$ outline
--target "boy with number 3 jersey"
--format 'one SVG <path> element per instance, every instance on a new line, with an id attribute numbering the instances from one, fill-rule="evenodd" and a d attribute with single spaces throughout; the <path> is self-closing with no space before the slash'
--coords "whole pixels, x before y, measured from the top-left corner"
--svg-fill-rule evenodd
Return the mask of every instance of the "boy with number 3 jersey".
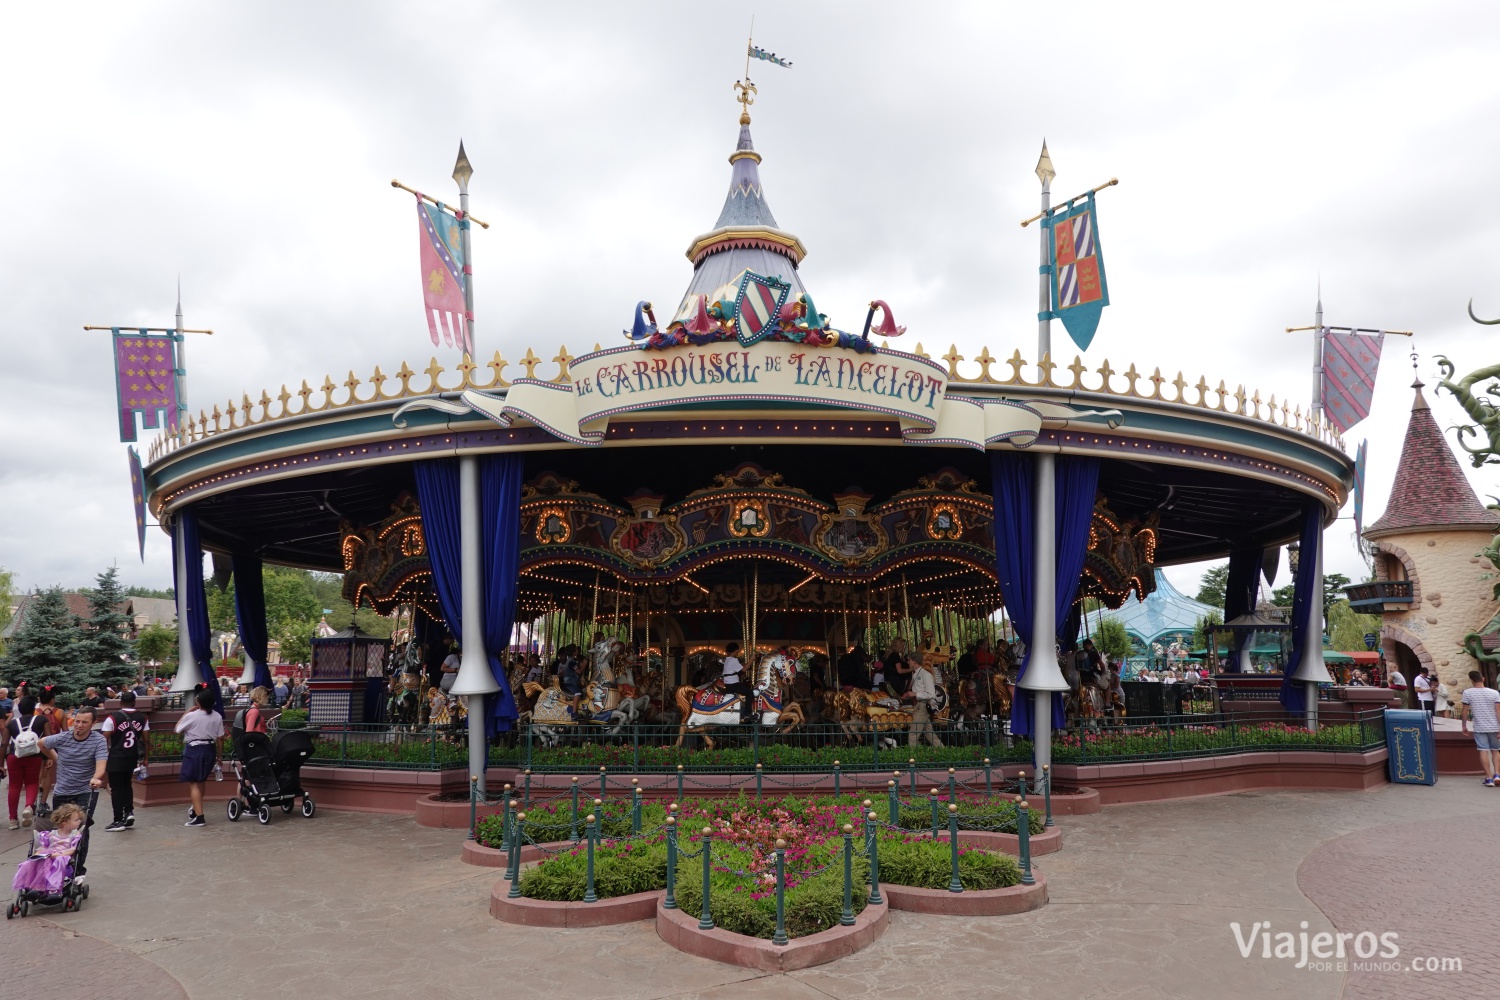
<path id="1" fill-rule="evenodd" d="M 109 742 L 106 772 L 110 789 L 114 816 L 111 824 L 105 828 L 105 832 L 117 832 L 132 828 L 134 824 L 132 775 L 141 760 L 145 744 L 145 734 L 149 729 L 149 722 L 134 709 L 136 698 L 134 692 L 127 690 L 120 697 L 121 709 L 106 718 L 101 728 Z"/>

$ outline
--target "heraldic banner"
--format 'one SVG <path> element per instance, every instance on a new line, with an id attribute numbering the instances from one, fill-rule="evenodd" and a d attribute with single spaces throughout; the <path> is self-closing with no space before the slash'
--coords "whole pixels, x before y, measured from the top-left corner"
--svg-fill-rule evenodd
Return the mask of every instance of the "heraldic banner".
<path id="1" fill-rule="evenodd" d="M 1090 193 L 1080 204 L 1070 203 L 1049 216 L 1043 223 L 1050 228 L 1052 308 L 1054 317 L 1060 319 L 1068 333 L 1081 350 L 1087 349 L 1096 332 L 1103 308 L 1109 304 L 1107 283 L 1097 232 L 1095 198 Z"/>
<path id="2" fill-rule="evenodd" d="M 136 413 L 142 414 L 142 426 L 146 429 L 156 429 L 162 426 L 161 418 L 165 415 L 165 426 L 175 429 L 178 406 L 176 383 L 175 341 L 172 335 L 150 335 L 142 331 L 123 331 L 116 329 L 112 331 L 114 344 L 118 407 L 122 443 L 137 441 Z"/>

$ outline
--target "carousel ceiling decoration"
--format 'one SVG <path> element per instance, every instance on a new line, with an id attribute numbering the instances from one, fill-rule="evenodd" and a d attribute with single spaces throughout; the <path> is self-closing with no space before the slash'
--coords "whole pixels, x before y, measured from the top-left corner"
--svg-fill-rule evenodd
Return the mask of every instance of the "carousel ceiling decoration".
<path id="1" fill-rule="evenodd" d="M 1100 497 L 1095 504 L 1079 597 L 1095 597 L 1112 610 L 1120 608 L 1133 590 L 1140 601 L 1155 590 L 1154 559 L 1158 540 L 1159 516 L 1154 510 L 1142 521 L 1122 520 L 1110 510 L 1106 498 Z"/>
<path id="2" fill-rule="evenodd" d="M 340 548 L 344 568 L 343 597 L 357 608 L 365 601 L 381 614 L 388 614 L 401 604 L 417 603 L 439 618 L 431 584 L 431 572 L 417 499 L 404 491 L 392 505 L 391 515 L 373 526 L 358 526 L 346 521 L 342 523 Z"/>
<path id="3" fill-rule="evenodd" d="M 664 497 L 644 490 L 628 498 L 628 511 L 579 488 L 577 484 L 546 472 L 523 488 L 521 571 L 556 563 L 592 566 L 631 582 L 682 578 L 693 569 L 729 558 L 760 556 L 798 565 L 832 582 L 871 581 L 914 559 L 939 557 L 969 565 L 993 577 L 992 500 L 961 474 L 946 469 L 873 508 L 870 495 L 853 490 L 833 496 L 831 505 L 783 482 L 783 475 L 746 463 L 675 504 L 664 504 Z"/>

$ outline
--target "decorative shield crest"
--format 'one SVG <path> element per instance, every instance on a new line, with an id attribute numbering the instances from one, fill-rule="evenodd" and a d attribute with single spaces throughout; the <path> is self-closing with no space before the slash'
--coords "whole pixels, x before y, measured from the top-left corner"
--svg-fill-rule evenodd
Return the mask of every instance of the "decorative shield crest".
<path id="1" fill-rule="evenodd" d="M 872 498 L 870 494 L 849 492 L 834 495 L 837 514 L 823 514 L 813 540 L 814 544 L 826 554 L 847 566 L 854 566 L 872 559 L 889 546 L 888 536 L 876 516 L 865 513 L 865 508 Z"/>
<path id="2" fill-rule="evenodd" d="M 932 508 L 927 527 L 927 534 L 934 539 L 957 540 L 962 537 L 964 529 L 963 521 L 957 509 L 952 504 L 941 504 Z"/>
<path id="3" fill-rule="evenodd" d="M 661 516 L 662 496 L 643 490 L 626 499 L 632 508 L 634 516 L 622 521 L 611 540 L 611 549 L 630 561 L 644 567 L 660 565 L 686 547 L 687 539 L 674 516 Z"/>
<path id="4" fill-rule="evenodd" d="M 1051 296 L 1053 314 L 1061 320 L 1068 333 L 1081 349 L 1087 349 L 1096 331 L 1102 309 L 1109 304 L 1107 285 L 1097 234 L 1094 198 L 1091 194 L 1082 204 L 1075 207 L 1070 203 L 1045 222 L 1051 229 L 1052 263 Z"/>
<path id="5" fill-rule="evenodd" d="M 749 501 L 733 505 L 728 527 L 729 533 L 738 538 L 763 538 L 770 530 L 771 522 L 764 504 L 760 502 Z"/>
<path id="6" fill-rule="evenodd" d="M 566 543 L 573 533 L 566 511 L 559 508 L 546 508 L 537 516 L 536 539 L 543 544 L 553 544 Z"/>
<path id="7" fill-rule="evenodd" d="M 768 278 L 747 270 L 742 276 L 735 304 L 737 338 L 742 345 L 747 347 L 757 343 L 773 332 L 778 315 L 791 286 L 777 278 Z"/>

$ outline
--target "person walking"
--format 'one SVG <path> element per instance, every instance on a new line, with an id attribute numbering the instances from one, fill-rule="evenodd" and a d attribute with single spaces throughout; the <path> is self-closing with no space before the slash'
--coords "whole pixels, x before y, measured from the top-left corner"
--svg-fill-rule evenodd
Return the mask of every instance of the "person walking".
<path id="1" fill-rule="evenodd" d="M 133 812 L 133 773 L 143 760 L 146 747 L 146 733 L 150 730 L 147 718 L 135 710 L 136 696 L 133 691 L 127 690 L 120 695 L 121 709 L 107 716 L 100 729 L 108 741 L 109 749 L 106 765 L 106 775 L 111 795 L 113 820 L 103 832 L 119 832 L 133 827 L 135 820 Z"/>
<path id="2" fill-rule="evenodd" d="M 244 710 L 244 723 L 243 728 L 246 733 L 257 732 L 263 734 L 267 733 L 269 720 L 266 710 L 272 696 L 266 687 L 255 687 L 250 694 L 251 705 Z"/>
<path id="3" fill-rule="evenodd" d="M 936 736 L 932 725 L 931 712 L 936 703 L 936 678 L 932 667 L 927 664 L 921 651 L 912 651 L 906 658 L 912 669 L 910 688 L 903 697 L 912 701 L 912 720 L 909 734 L 908 745 L 914 747 L 918 745 L 921 738 L 925 737 L 934 747 L 942 747 L 943 743 Z"/>
<path id="4" fill-rule="evenodd" d="M 46 727 L 44 737 L 63 733 L 68 727 L 65 715 L 55 704 L 56 691 L 54 685 L 45 685 L 38 694 L 36 714 L 42 718 Z M 49 758 L 43 761 L 40 779 L 40 793 L 39 800 L 44 812 L 48 807 L 56 779 L 55 763 Z"/>
<path id="5" fill-rule="evenodd" d="M 10 830 L 30 827 L 38 799 L 40 775 L 45 758 L 40 751 L 40 739 L 47 735 L 45 720 L 35 714 L 38 699 L 27 694 L 17 702 L 13 716 L 4 726 L 7 754 L 5 758 L 5 770 L 9 777 L 7 796 Z M 26 801 L 25 805 L 18 818 L 18 808 L 24 790 Z M 24 738 L 20 738 L 22 733 L 29 734 Z"/>
<path id="6" fill-rule="evenodd" d="M 212 690 L 204 689 L 197 692 L 196 707 L 183 715 L 174 729 L 184 740 L 183 757 L 179 774 L 179 782 L 188 783 L 191 802 L 188 819 L 184 825 L 190 827 L 206 827 L 204 815 L 204 786 L 213 770 L 216 759 L 217 742 L 224 734 L 223 716 L 215 709 L 215 698 Z"/>
<path id="7" fill-rule="evenodd" d="M 1469 734 L 1471 718 L 1473 723 L 1473 733 L 1486 777 L 1483 782 L 1484 786 L 1495 787 L 1500 770 L 1500 714 L 1496 711 L 1500 702 L 1500 693 L 1486 686 L 1483 674 L 1477 669 L 1467 674 L 1472 685 L 1461 694 L 1461 729 L 1465 734 Z"/>
<path id="8" fill-rule="evenodd" d="M 97 790 L 105 786 L 105 769 L 108 756 L 108 743 L 103 735 L 93 730 L 95 715 L 92 707 L 80 706 L 74 713 L 69 731 L 49 736 L 41 741 L 42 752 L 54 762 L 55 780 L 52 796 L 52 809 L 70 803 L 80 807 L 85 813 L 84 833 L 75 858 L 75 876 L 84 875 L 89 841 L 89 829 L 93 824 L 93 811 L 98 799 Z"/>

